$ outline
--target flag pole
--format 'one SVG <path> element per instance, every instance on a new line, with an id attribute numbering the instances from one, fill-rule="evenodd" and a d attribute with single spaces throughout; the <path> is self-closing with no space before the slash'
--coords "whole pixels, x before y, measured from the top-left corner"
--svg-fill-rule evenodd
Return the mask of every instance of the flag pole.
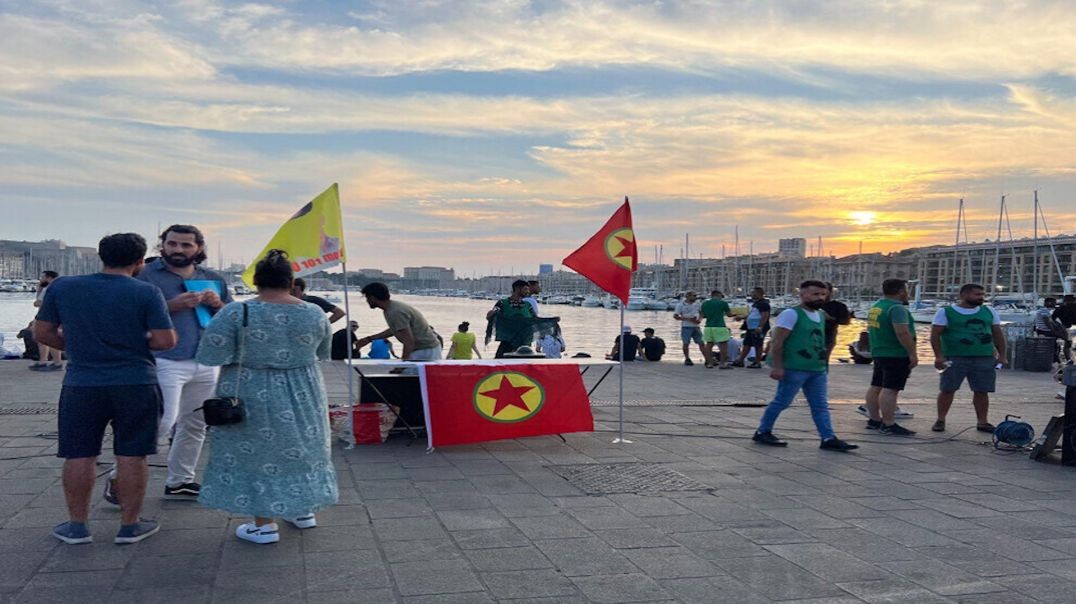
<path id="1" fill-rule="evenodd" d="M 622 443 L 632 443 L 624 438 L 624 343 L 625 339 L 624 334 L 624 319 L 625 313 L 623 300 L 620 309 L 620 327 L 619 344 L 618 348 L 619 352 L 619 394 L 618 398 L 619 406 L 619 436 L 613 440 L 613 444 Z"/>
<path id="2" fill-rule="evenodd" d="M 348 296 L 348 262 L 345 258 L 340 264 L 343 268 L 343 306 L 344 330 L 348 339 L 348 423 L 351 424 L 353 420 L 353 409 L 355 405 L 355 368 L 351 366 L 352 356 L 352 342 L 351 323 L 351 300 Z M 353 424 L 348 433 L 353 445 L 355 444 L 355 427 Z"/>

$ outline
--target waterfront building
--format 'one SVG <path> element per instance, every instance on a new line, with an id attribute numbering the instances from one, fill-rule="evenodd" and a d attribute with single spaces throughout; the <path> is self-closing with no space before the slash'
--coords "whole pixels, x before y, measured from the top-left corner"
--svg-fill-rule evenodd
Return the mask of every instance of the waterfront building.
<path id="1" fill-rule="evenodd" d="M 101 267 L 96 248 L 71 246 L 59 240 L 49 240 L 37 242 L 0 240 L 0 279 L 36 280 L 42 271 L 53 270 L 63 275 L 81 275 L 97 272 Z"/>

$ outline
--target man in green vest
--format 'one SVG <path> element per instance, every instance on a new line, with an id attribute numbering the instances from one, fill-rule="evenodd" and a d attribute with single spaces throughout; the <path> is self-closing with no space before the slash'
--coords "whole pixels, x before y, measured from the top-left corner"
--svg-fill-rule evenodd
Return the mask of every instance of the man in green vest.
<path id="1" fill-rule="evenodd" d="M 788 443 L 777 438 L 771 431 L 778 417 L 792 402 L 797 393 L 802 390 L 810 408 L 812 417 L 821 438 L 821 449 L 846 452 L 859 447 L 837 438 L 833 429 L 828 406 L 827 358 L 824 334 L 825 318 L 820 309 L 825 303 L 828 291 L 825 283 L 815 280 L 808 280 L 799 285 L 800 305 L 782 312 L 776 320 L 768 361 L 772 366 L 770 377 L 778 381 L 776 394 L 765 410 L 753 440 L 763 445 L 785 447 Z"/>
<path id="2" fill-rule="evenodd" d="M 496 340 L 500 342 L 494 358 L 503 358 L 505 354 L 516 351 L 520 346 L 529 346 L 534 340 L 534 324 L 536 317 L 532 307 L 525 299 L 529 292 L 528 282 L 524 280 L 515 280 L 512 285 L 512 291 L 509 297 L 499 300 L 491 310 L 486 314 L 487 321 L 495 320 L 496 334 Z"/>
<path id="3" fill-rule="evenodd" d="M 933 320 L 930 342 L 935 356 L 935 367 L 941 374 L 937 404 L 938 418 L 931 430 L 937 432 L 945 432 L 945 420 L 955 395 L 966 378 L 973 393 L 972 401 L 977 418 L 977 431 L 992 433 L 995 427 L 988 421 L 989 393 L 996 390 L 996 365 L 1003 362 L 1006 357 L 1006 340 L 1000 325 L 1000 317 L 994 309 L 984 305 L 985 290 L 980 284 L 968 283 L 959 290 L 959 303 L 939 309 Z"/>
<path id="4" fill-rule="evenodd" d="M 866 405 L 869 416 L 866 428 L 879 430 L 882 435 L 910 436 L 916 433 L 897 424 L 895 418 L 899 393 L 905 386 L 911 371 L 918 363 L 914 322 L 906 307 L 909 300 L 907 281 L 900 279 L 886 279 L 882 285 L 884 297 L 873 304 L 868 313 L 867 322 L 874 367 L 871 384 L 866 394 Z"/>

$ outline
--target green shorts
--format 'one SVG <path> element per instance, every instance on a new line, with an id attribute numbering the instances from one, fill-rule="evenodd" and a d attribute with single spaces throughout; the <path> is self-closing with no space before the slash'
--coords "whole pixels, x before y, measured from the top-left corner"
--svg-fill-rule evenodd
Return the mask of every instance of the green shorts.
<path id="1" fill-rule="evenodd" d="M 725 327 L 705 327 L 703 330 L 703 339 L 704 343 L 721 343 L 729 341 L 731 338 L 731 332 L 729 328 Z"/>

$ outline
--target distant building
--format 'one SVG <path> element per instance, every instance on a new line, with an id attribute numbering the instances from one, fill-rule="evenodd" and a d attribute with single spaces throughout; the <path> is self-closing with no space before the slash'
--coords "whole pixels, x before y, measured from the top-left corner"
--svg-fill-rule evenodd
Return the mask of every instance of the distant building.
<path id="1" fill-rule="evenodd" d="M 428 266 L 420 267 L 405 267 L 401 286 L 407 289 L 443 289 L 451 287 L 455 277 L 455 271 L 451 268 Z"/>
<path id="2" fill-rule="evenodd" d="M 538 273 L 539 277 L 547 275 L 551 275 L 553 272 L 553 264 L 540 264 Z"/>
<path id="3" fill-rule="evenodd" d="M 36 279 L 43 270 L 53 270 L 62 275 L 78 275 L 95 273 L 100 270 L 101 265 L 96 248 L 69 246 L 59 240 L 49 240 L 38 242 L 0 240 L 0 278 L 9 279 Z"/>
<path id="4" fill-rule="evenodd" d="M 778 254 L 782 256 L 805 257 L 807 249 L 806 238 L 788 238 L 786 239 L 779 239 L 778 246 Z"/>

